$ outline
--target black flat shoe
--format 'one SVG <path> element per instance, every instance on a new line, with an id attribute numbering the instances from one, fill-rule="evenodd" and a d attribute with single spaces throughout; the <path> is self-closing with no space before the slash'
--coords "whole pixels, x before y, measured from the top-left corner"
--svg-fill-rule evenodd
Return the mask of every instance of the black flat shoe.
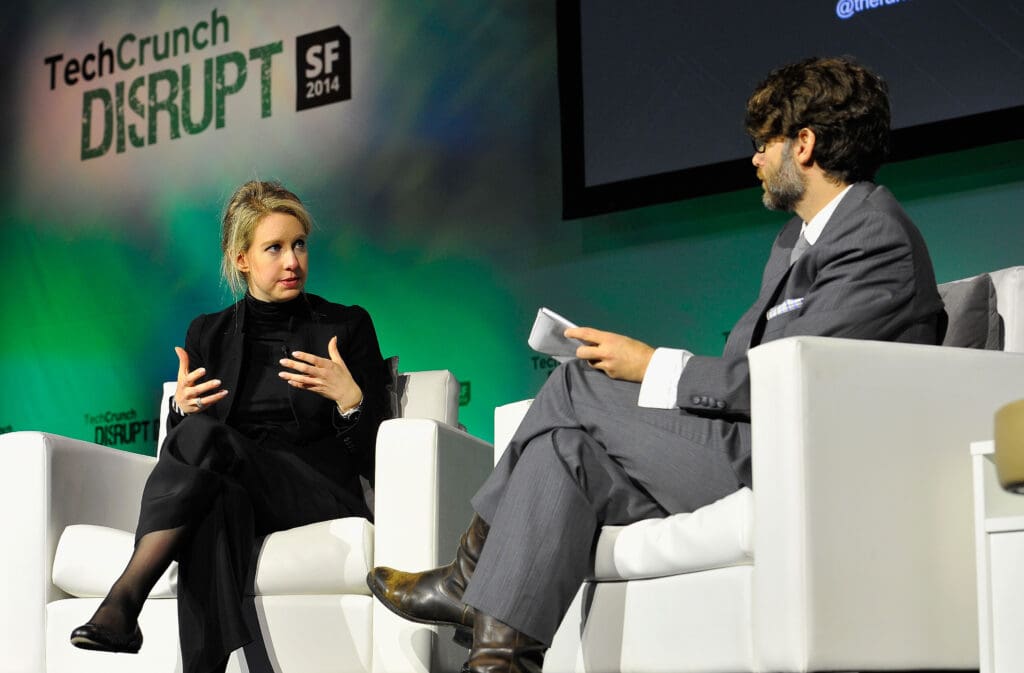
<path id="1" fill-rule="evenodd" d="M 72 630 L 70 638 L 71 644 L 79 648 L 98 651 L 128 653 L 134 654 L 138 652 L 143 642 L 143 636 L 137 623 L 132 634 L 122 634 L 116 633 L 103 626 L 89 622 Z"/>

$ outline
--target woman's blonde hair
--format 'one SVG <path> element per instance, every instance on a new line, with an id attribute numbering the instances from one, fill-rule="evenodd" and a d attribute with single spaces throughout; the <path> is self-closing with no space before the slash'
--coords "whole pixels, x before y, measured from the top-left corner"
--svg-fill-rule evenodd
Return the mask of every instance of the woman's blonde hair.
<path id="1" fill-rule="evenodd" d="M 239 296 L 247 290 L 247 276 L 236 267 L 235 261 L 239 254 L 247 250 L 252 243 L 256 229 L 263 218 L 272 213 L 282 213 L 294 216 L 302 225 L 304 232 L 308 237 L 312 227 L 311 217 L 298 197 L 279 183 L 253 180 L 244 184 L 235 191 L 228 203 L 222 221 L 222 276 L 233 293 Z"/>

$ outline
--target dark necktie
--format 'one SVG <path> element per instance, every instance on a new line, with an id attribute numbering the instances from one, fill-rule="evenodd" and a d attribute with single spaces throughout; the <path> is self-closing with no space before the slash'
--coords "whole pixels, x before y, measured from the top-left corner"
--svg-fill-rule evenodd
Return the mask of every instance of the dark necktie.
<path id="1" fill-rule="evenodd" d="M 791 266 L 811 245 L 802 232 L 791 252 L 790 261 Z"/>

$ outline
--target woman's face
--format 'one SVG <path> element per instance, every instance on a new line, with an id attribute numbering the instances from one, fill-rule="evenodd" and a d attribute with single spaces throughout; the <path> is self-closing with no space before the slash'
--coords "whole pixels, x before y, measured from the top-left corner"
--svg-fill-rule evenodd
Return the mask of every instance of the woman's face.
<path id="1" fill-rule="evenodd" d="M 307 237 L 299 220 L 292 215 L 274 212 L 264 217 L 256 227 L 251 245 L 236 258 L 236 267 L 246 275 L 250 294 L 258 300 L 269 302 L 283 302 L 297 297 L 304 288 L 308 267 Z"/>

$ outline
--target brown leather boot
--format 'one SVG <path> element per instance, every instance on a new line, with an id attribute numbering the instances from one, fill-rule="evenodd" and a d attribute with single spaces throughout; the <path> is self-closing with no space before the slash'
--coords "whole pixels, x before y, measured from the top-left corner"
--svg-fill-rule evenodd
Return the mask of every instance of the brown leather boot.
<path id="1" fill-rule="evenodd" d="M 516 630 L 495 618 L 480 612 L 476 612 L 473 633 L 473 643 L 469 658 L 462 668 L 462 673 L 541 673 L 546 645 Z"/>
<path id="2" fill-rule="evenodd" d="M 478 515 L 474 515 L 469 527 L 460 540 L 455 559 L 447 565 L 420 573 L 409 573 L 386 567 L 374 567 L 368 575 L 367 584 L 372 592 L 385 606 L 404 618 L 420 623 L 452 625 L 456 627 L 454 641 L 467 648 L 471 645 L 474 620 L 474 611 L 462 602 L 462 596 L 475 567 L 489 530 L 489 525 Z"/>

